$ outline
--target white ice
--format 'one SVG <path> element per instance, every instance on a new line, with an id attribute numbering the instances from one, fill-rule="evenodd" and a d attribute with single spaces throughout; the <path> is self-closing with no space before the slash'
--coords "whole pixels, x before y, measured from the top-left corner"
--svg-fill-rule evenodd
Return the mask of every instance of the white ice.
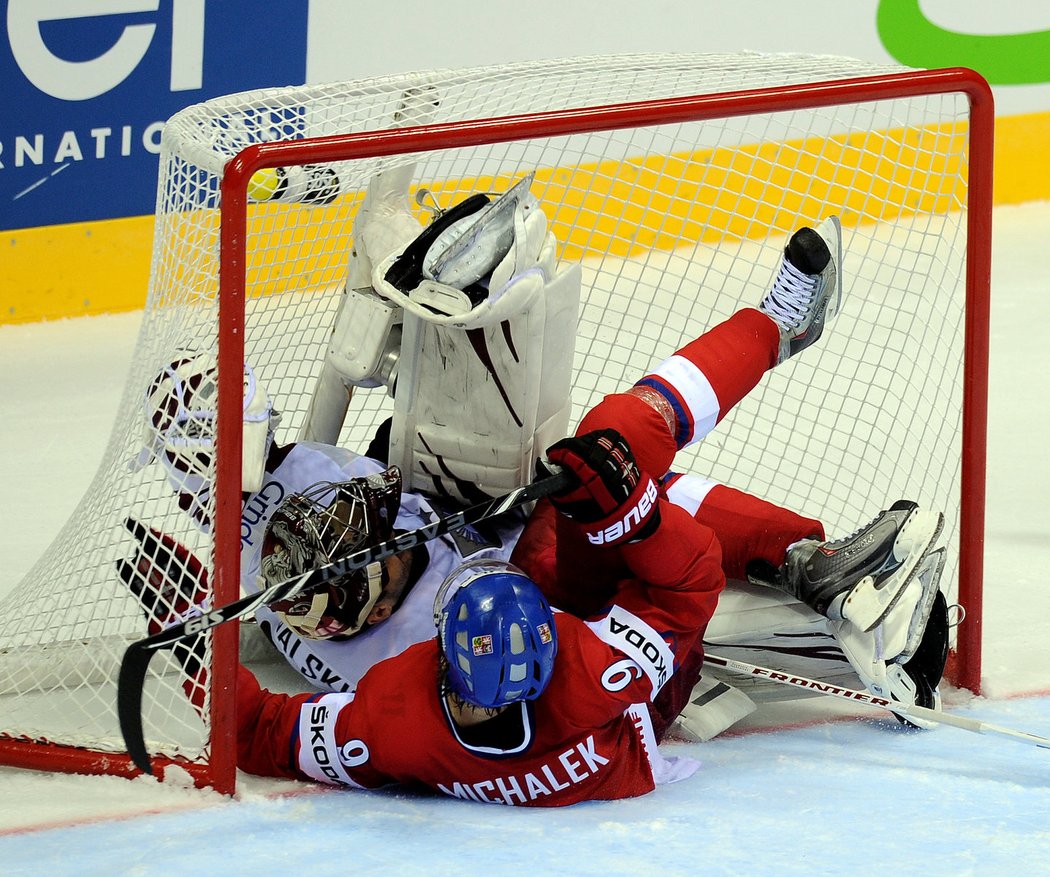
<path id="1" fill-rule="evenodd" d="M 1050 750 L 946 728 L 911 734 L 873 712 L 860 719 L 809 703 L 803 708 L 780 707 L 749 730 L 699 747 L 665 743 L 668 752 L 689 749 L 705 763 L 696 777 L 638 800 L 583 805 L 559 811 L 528 811 L 413 796 L 343 792 L 244 778 L 234 801 L 171 783 L 0 770 L 0 875 L 278 874 L 323 871 L 390 875 L 479 871 L 487 874 L 834 875 L 900 874 L 947 875 L 1050 874 Z M 1050 433 L 1050 286 L 1042 249 L 1050 240 L 1050 203 L 996 209 L 994 228 L 985 575 L 983 698 L 947 691 L 952 712 L 1050 737 L 1050 470 L 1046 450 Z M 4 568 L 0 590 L 17 581 L 47 546 L 87 487 L 107 441 L 137 334 L 140 315 L 134 314 L 0 328 L 0 553 Z"/>

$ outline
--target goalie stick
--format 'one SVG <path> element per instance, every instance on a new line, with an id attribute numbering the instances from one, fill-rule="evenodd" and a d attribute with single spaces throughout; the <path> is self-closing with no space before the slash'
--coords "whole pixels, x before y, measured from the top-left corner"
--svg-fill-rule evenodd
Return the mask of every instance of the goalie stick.
<path id="1" fill-rule="evenodd" d="M 263 605 L 291 597 L 374 562 L 412 548 L 456 530 L 475 524 L 571 486 L 574 479 L 570 473 L 558 471 L 541 479 L 489 501 L 477 504 L 414 530 L 403 533 L 265 589 L 171 626 L 160 632 L 130 644 L 124 654 L 118 675 L 117 708 L 120 727 L 128 753 L 136 765 L 147 774 L 152 774 L 152 765 L 145 745 L 141 710 L 144 683 L 150 660 L 156 651 L 168 648 L 226 622 L 247 616 Z"/>
<path id="2" fill-rule="evenodd" d="M 860 691 L 817 681 L 796 675 L 705 653 L 704 661 L 742 675 L 761 676 L 774 682 L 833 697 L 883 708 L 904 716 L 947 725 L 975 733 L 996 735 L 1041 748 L 1050 749 L 1050 738 L 1029 733 L 916 705 L 909 705 Z"/>

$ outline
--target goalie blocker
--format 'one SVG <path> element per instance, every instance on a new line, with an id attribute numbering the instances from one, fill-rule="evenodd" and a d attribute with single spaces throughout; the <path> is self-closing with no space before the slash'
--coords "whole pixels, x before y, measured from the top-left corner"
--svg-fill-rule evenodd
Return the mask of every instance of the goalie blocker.
<path id="1" fill-rule="evenodd" d="M 377 175 L 370 185 L 367 206 L 355 221 L 355 247 L 345 296 L 328 351 L 325 370 L 341 379 L 320 384 L 303 437 L 335 442 L 346 408 L 346 387 L 387 387 L 394 398 L 388 461 L 401 469 L 407 489 L 472 503 L 528 483 L 545 449 L 566 434 L 571 407 L 570 388 L 581 285 L 580 265 L 558 268 L 555 239 L 535 197 L 530 194 L 531 173 L 495 200 L 480 193 L 440 213 L 422 233 L 407 208 L 411 166 Z M 365 267 L 371 267 L 371 287 L 360 286 Z"/>

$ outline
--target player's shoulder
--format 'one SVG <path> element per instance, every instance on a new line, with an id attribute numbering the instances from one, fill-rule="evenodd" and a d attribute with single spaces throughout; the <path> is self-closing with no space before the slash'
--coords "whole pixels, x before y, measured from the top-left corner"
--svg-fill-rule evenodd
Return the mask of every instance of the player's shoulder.
<path id="1" fill-rule="evenodd" d="M 283 447 L 281 456 L 268 467 L 269 476 L 295 492 L 321 481 L 337 482 L 378 472 L 383 468 L 378 462 L 341 447 L 315 442 L 297 442 Z"/>
<path id="2" fill-rule="evenodd" d="M 397 655 L 379 661 L 364 674 L 357 686 L 357 699 L 368 708 L 369 704 L 376 715 L 392 716 L 403 715 L 409 716 L 424 711 L 429 701 L 436 696 L 439 661 L 439 651 L 436 637 L 413 644 Z"/>
<path id="3" fill-rule="evenodd" d="M 376 461 L 343 447 L 319 442 L 301 441 L 288 446 L 289 450 L 288 459 L 293 459 L 298 461 L 310 459 L 329 461 L 341 467 L 359 468 L 362 474 L 371 474 L 382 469 L 382 465 Z"/>
<path id="4" fill-rule="evenodd" d="M 387 686 L 393 683 L 399 683 L 402 688 L 407 687 L 409 680 L 428 680 L 437 676 L 439 651 L 436 636 L 412 644 L 396 655 L 379 661 L 366 672 L 362 679 L 362 687 L 367 682 L 369 686 L 377 684 Z"/>
<path id="5" fill-rule="evenodd" d="M 583 620 L 567 612 L 555 610 L 554 616 L 558 639 L 558 661 L 573 660 L 569 655 L 582 655 L 591 651 L 596 647 L 602 648 L 601 642 L 589 625 Z"/>
<path id="6" fill-rule="evenodd" d="M 586 623 L 575 615 L 554 608 L 554 619 L 560 637 L 563 634 L 576 636 L 581 632 L 586 630 Z"/>

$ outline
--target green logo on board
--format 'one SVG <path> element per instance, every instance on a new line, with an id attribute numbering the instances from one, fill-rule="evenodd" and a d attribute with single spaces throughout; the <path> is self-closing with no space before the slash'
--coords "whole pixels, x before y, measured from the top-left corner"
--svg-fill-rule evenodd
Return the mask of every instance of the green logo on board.
<path id="1" fill-rule="evenodd" d="M 977 70 L 991 85 L 1030 84 L 1050 82 L 1050 30 L 998 35 L 969 34 L 948 30 L 933 23 L 922 13 L 919 0 L 880 0 L 877 12 L 877 31 L 886 50 L 900 63 L 913 67 L 934 68 L 963 66 Z"/>

